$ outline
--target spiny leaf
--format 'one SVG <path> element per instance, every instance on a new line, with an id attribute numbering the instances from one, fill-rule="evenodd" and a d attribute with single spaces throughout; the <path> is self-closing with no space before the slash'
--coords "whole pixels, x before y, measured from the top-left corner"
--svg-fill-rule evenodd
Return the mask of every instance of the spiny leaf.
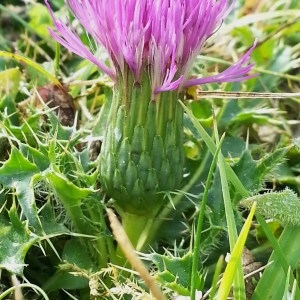
<path id="1" fill-rule="evenodd" d="M 23 155 L 26 157 L 39 168 L 40 171 L 43 171 L 49 167 L 50 162 L 48 156 L 42 151 L 41 146 L 38 150 L 26 144 L 20 143 L 19 146 L 19 148 Z"/>
<path id="2" fill-rule="evenodd" d="M 0 243 L 0 268 L 3 268 L 13 273 L 18 275 L 22 275 L 25 264 L 24 261 L 26 254 L 29 249 L 39 238 L 31 232 L 29 230 L 19 218 L 16 211 L 16 209 L 13 205 L 9 212 L 9 215 L 11 223 L 9 224 L 2 219 L 0 219 L 0 234 L 1 238 Z"/>
<path id="3" fill-rule="evenodd" d="M 239 160 L 233 167 L 236 174 L 242 182 L 245 187 L 250 191 L 254 193 L 259 191 L 262 187 L 262 182 L 266 174 L 279 163 L 282 161 L 287 152 L 290 148 L 286 147 L 282 148 L 276 150 L 270 154 L 257 161 L 253 159 L 249 150 L 244 151 Z"/>
<path id="4" fill-rule="evenodd" d="M 37 166 L 24 157 L 21 153 L 17 148 L 13 147 L 9 158 L 3 165 L 0 169 L 0 184 L 2 184 L 4 188 L 10 188 L 14 190 L 17 197 L 20 205 L 25 215 L 29 222 L 36 230 L 40 230 L 41 227 L 37 212 L 35 201 L 33 186 L 35 180 L 34 177 L 36 175 L 40 172 Z"/>
<path id="5" fill-rule="evenodd" d="M 16 186 L 20 182 L 25 179 L 31 178 L 31 177 L 39 172 L 39 170 L 36 165 L 32 163 L 22 155 L 20 151 L 13 146 L 11 154 L 9 158 L 3 165 L 0 169 L 0 181 L 4 186 L 8 188 L 12 188 Z"/>
<path id="6" fill-rule="evenodd" d="M 241 201 L 240 204 L 248 208 L 252 206 L 254 202 L 257 202 L 257 211 L 263 215 L 268 218 L 273 218 L 277 219 L 285 224 L 296 226 L 300 225 L 300 201 L 295 192 L 287 188 L 283 191 L 277 192 L 272 192 L 254 196 Z"/>
<path id="7" fill-rule="evenodd" d="M 81 200 L 88 196 L 91 192 L 91 190 L 87 188 L 81 188 L 77 186 L 69 180 L 63 175 L 55 171 L 51 171 L 47 172 L 46 177 L 48 179 L 50 184 L 55 191 L 58 197 L 63 201 L 64 205 L 68 204 L 68 205 L 72 206 L 79 205 L 81 204 Z"/>
<path id="8" fill-rule="evenodd" d="M 82 233 L 90 234 L 91 230 L 91 226 L 85 217 L 81 208 L 82 200 L 88 196 L 92 191 L 92 189 L 85 188 L 81 188 L 77 186 L 69 180 L 62 174 L 57 171 L 49 170 L 45 175 L 50 185 L 53 189 L 55 193 L 63 205 L 68 215 L 72 220 L 75 229 Z"/>
<path id="9" fill-rule="evenodd" d="M 57 235 L 70 234 L 70 232 L 62 223 L 58 223 L 58 222 L 55 217 L 54 210 L 49 201 L 43 206 L 43 208 L 40 214 L 40 219 L 42 224 L 43 230 L 46 235 L 52 235 L 50 236 Z"/>
<path id="10" fill-rule="evenodd" d="M 192 264 L 192 254 L 190 252 L 181 257 L 168 257 L 165 255 L 160 255 L 156 253 L 150 255 L 152 260 L 157 267 L 158 271 L 156 275 L 157 280 L 166 286 L 177 292 L 178 294 L 187 296 L 189 295 L 191 270 Z M 199 276 L 197 279 L 197 283 L 196 288 L 200 290 L 201 288 L 202 278 Z"/>

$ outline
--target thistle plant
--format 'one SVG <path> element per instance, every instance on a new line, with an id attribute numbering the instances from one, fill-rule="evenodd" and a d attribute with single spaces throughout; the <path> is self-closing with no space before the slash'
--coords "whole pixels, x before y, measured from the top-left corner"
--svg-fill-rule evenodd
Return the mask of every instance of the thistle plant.
<path id="1" fill-rule="evenodd" d="M 88 35 L 94 39 L 96 45 L 103 48 L 109 56 L 109 63 L 100 60 L 81 40 L 68 20 L 56 19 L 47 0 L 45 1 L 50 10 L 56 30 L 49 29 L 54 39 L 71 51 L 95 64 L 115 82 L 112 102 L 110 108 L 108 122 L 101 149 L 99 175 L 101 186 L 106 193 L 115 200 L 117 210 L 121 214 L 124 227 L 136 246 L 139 233 L 133 233 L 142 229 L 167 202 L 166 193 L 180 189 L 184 167 L 183 132 L 183 110 L 179 100 L 184 100 L 184 89 L 192 86 L 210 83 L 235 82 L 251 78 L 256 75 L 249 74 L 253 65 L 248 62 L 254 46 L 249 49 L 238 61 L 222 72 L 213 76 L 192 79 L 189 77 L 194 61 L 207 39 L 216 31 L 233 7 L 229 0 L 115 0 L 111 1 L 101 0 L 67 0 L 69 9 L 86 31 Z"/>

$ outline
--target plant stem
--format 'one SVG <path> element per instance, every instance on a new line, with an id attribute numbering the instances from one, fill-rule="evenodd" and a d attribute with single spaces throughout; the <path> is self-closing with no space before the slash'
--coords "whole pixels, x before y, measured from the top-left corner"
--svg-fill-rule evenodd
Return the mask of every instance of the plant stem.
<path id="1" fill-rule="evenodd" d="M 58 77 L 59 76 L 60 62 L 60 45 L 57 41 L 55 48 L 55 65 L 54 67 L 55 77 Z"/>
<path id="2" fill-rule="evenodd" d="M 97 255 L 98 259 L 98 266 L 99 268 L 104 267 L 106 267 L 108 262 L 108 256 L 105 236 L 103 234 L 106 228 L 106 225 L 101 218 L 103 214 L 97 211 L 95 211 L 93 207 L 88 206 L 87 208 L 91 222 L 95 222 L 95 223 L 100 226 L 97 226 L 98 231 L 94 229 L 97 239 L 90 242 L 92 244 L 92 248 L 96 248 Z"/>
<path id="3" fill-rule="evenodd" d="M 122 226 L 127 235 L 135 250 L 140 251 L 145 250 L 154 237 L 155 233 L 153 230 L 152 226 L 155 219 L 152 217 L 144 215 L 137 215 L 125 212 L 122 216 Z M 127 261 L 123 254 L 123 252 L 118 245 L 116 252 L 116 257 L 117 261 L 120 266 L 127 266 Z"/>
<path id="4" fill-rule="evenodd" d="M 141 238 L 143 238 L 147 240 L 146 236 L 148 235 L 148 230 L 149 230 L 147 225 L 149 221 L 150 220 L 148 216 L 142 216 L 134 215 L 129 213 L 125 213 L 122 219 L 122 225 L 135 249 L 140 251 L 144 249 L 138 249 L 137 248 L 137 247 Z M 145 244 L 143 247 L 144 248 Z"/>

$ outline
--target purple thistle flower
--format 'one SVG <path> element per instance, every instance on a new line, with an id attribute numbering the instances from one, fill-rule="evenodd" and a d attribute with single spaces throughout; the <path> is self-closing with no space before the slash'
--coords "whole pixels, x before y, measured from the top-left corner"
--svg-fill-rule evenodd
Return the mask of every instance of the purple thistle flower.
<path id="1" fill-rule="evenodd" d="M 163 193 L 180 189 L 184 170 L 183 123 L 184 112 L 179 100 L 184 100 L 184 93 L 179 93 L 182 89 L 196 85 L 217 82 L 232 82 L 244 80 L 256 75 L 248 75 L 253 65 L 249 63 L 250 55 L 255 46 L 251 47 L 238 61 L 219 74 L 202 78 L 188 79 L 194 61 L 207 39 L 214 33 L 231 10 L 230 0 L 66 0 L 71 11 L 94 41 L 106 50 L 111 60 L 109 66 L 99 59 L 84 45 L 68 20 L 64 22 L 55 18 L 47 0 L 45 0 L 53 19 L 56 30 L 50 30 L 51 35 L 61 44 L 78 55 L 91 61 L 115 81 L 111 101 L 106 102 L 109 107 L 106 128 L 103 137 L 99 159 L 99 177 L 102 190 L 115 200 L 119 211 L 123 211 L 123 224 L 124 228 L 133 224 L 130 220 L 132 214 L 144 216 L 146 220 L 155 216 L 168 199 Z M 144 225 L 137 226 L 142 229 Z"/>
<path id="2" fill-rule="evenodd" d="M 152 89 L 155 93 L 174 90 L 197 85 L 216 82 L 234 82 L 252 78 L 255 74 L 249 75 L 253 64 L 249 64 L 250 55 L 255 46 L 251 47 L 238 61 L 224 71 L 216 75 L 203 78 L 187 79 L 194 60 L 205 42 L 216 30 L 231 10 L 230 0 L 113 0 L 109 1 L 103 0 L 66 0 L 69 8 L 85 29 L 94 39 L 96 43 L 105 48 L 112 62 L 109 67 L 95 56 L 82 42 L 69 22 L 64 23 L 61 19 L 55 19 L 53 13 L 47 0 L 45 0 L 53 19 L 57 31 L 50 30 L 51 35 L 60 43 L 71 51 L 97 65 L 100 69 L 115 81 L 120 74 L 124 75 L 128 68 L 133 74 L 135 82 L 140 82 L 143 72 L 146 71 L 150 74 Z"/>

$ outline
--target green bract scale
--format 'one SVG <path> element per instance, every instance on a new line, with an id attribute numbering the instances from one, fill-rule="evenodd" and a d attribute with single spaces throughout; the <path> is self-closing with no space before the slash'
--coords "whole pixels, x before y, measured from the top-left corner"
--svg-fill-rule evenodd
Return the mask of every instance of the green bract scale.
<path id="1" fill-rule="evenodd" d="M 163 204 L 164 192 L 179 189 L 183 173 L 183 163 L 184 159 L 183 146 L 183 109 L 178 100 L 178 91 L 168 91 L 153 95 L 149 76 L 145 71 L 141 83 L 135 83 L 129 71 L 126 77 L 118 82 L 115 87 L 113 99 L 110 109 L 107 128 L 101 150 L 100 159 L 100 176 L 103 187 L 122 209 L 131 213 L 147 214 Z"/>

